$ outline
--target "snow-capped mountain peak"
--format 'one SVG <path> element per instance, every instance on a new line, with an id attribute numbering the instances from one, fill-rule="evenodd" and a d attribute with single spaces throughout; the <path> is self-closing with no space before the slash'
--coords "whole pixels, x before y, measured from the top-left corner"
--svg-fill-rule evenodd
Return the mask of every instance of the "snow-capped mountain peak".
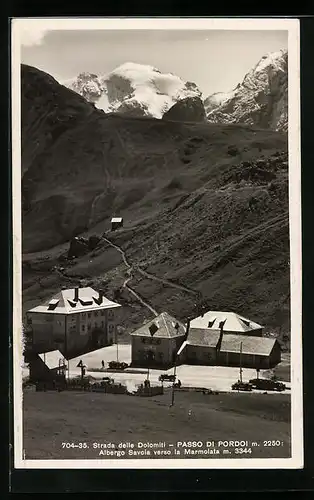
<path id="1" fill-rule="evenodd" d="M 102 109 L 107 112 L 125 113 L 140 116 L 148 116 L 160 118 L 178 101 L 189 97 L 201 97 L 201 93 L 195 83 L 191 82 L 186 82 L 179 77 L 171 73 L 163 73 L 153 66 L 130 62 L 126 62 L 115 69 L 106 75 L 100 76 L 88 73 L 82 73 L 77 78 L 63 82 L 64 85 L 81 94 L 88 100 L 95 103 L 96 107 Z"/>
<path id="2" fill-rule="evenodd" d="M 287 110 L 288 106 L 287 101 L 288 83 L 287 50 L 281 50 L 276 52 L 266 54 L 258 62 L 244 77 L 242 83 L 238 84 L 236 88 L 227 93 L 217 93 L 210 96 L 205 100 L 205 107 L 207 115 L 207 119 L 212 122 L 235 123 L 246 123 L 250 125 L 256 125 L 266 128 L 271 128 L 277 130 L 287 130 Z"/>

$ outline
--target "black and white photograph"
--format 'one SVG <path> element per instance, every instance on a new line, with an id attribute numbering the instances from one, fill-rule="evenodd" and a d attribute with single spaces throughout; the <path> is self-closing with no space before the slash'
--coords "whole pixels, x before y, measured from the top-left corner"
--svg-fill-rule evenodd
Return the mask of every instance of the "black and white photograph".
<path id="1" fill-rule="evenodd" d="M 298 20 L 286 19 L 133 19 L 17 18 L 12 20 L 12 126 L 13 272 L 14 452 L 16 468 L 302 468 L 303 460 L 301 276 L 300 129 L 299 63 L 300 57 Z"/>

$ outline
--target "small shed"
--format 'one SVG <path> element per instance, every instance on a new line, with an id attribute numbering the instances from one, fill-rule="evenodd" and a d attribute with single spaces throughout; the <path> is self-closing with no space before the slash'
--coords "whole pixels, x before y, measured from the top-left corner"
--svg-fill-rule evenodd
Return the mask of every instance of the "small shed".
<path id="1" fill-rule="evenodd" d="M 111 220 L 111 231 L 113 231 L 122 227 L 123 227 L 123 218 L 121 217 L 113 217 Z"/>
<path id="2" fill-rule="evenodd" d="M 41 353 L 35 353 L 31 356 L 29 364 L 30 374 L 30 379 L 35 382 L 42 382 L 51 383 L 55 380 L 64 375 L 66 370 L 66 361 L 62 354 L 59 350 L 52 351 Z"/>

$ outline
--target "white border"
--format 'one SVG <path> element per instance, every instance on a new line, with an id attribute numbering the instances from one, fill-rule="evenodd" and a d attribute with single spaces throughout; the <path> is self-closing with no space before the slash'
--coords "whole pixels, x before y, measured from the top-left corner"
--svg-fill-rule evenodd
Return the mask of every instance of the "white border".
<path id="1" fill-rule="evenodd" d="M 303 401 L 302 378 L 302 349 L 301 338 L 302 326 L 301 307 L 302 303 L 301 286 L 301 173 L 300 160 L 300 66 L 299 21 L 295 19 L 261 18 L 257 19 L 169 18 L 134 19 L 112 18 L 108 19 L 92 18 L 40 18 L 30 19 L 17 18 L 12 20 L 12 65 L 11 69 L 12 81 L 12 188 L 13 210 L 13 339 L 14 424 L 14 467 L 20 469 L 52 469 L 56 468 L 81 469 L 128 469 L 132 468 L 145 469 L 269 469 L 299 469 L 303 467 Z M 22 312 L 21 249 L 21 167 L 20 94 L 20 38 L 22 29 L 59 30 L 95 29 L 110 30 L 167 29 L 178 30 L 288 30 L 288 87 L 289 129 L 288 137 L 289 145 L 289 197 L 290 219 L 290 248 L 291 312 L 291 403 L 292 410 L 291 435 L 292 458 L 284 459 L 169 459 L 85 460 L 22 460 L 22 403 L 21 362 L 22 358 L 21 339 Z"/>

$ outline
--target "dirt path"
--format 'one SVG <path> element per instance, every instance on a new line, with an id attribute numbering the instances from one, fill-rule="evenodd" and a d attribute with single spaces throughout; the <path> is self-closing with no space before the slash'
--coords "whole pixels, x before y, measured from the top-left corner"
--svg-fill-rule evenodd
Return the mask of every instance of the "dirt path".
<path id="1" fill-rule="evenodd" d="M 201 294 L 201 292 L 197 291 L 194 290 L 189 288 L 175 283 L 162 278 L 160 278 L 150 273 L 145 271 L 139 267 L 135 265 L 134 269 L 142 275 L 148 278 L 162 283 L 168 286 L 196 295 L 199 297 Z"/>
<path id="2" fill-rule="evenodd" d="M 158 312 L 152 307 L 136 292 L 128 285 L 128 282 L 132 279 L 132 275 L 133 267 L 128 261 L 126 257 L 125 252 L 117 245 L 111 242 L 108 238 L 104 237 L 102 239 L 107 242 L 107 243 L 118 251 L 122 256 L 123 261 L 127 268 L 127 274 L 129 275 L 127 279 L 125 280 L 123 284 L 123 288 L 126 288 L 141 304 L 147 308 L 156 316 L 158 316 Z"/>
<path id="3" fill-rule="evenodd" d="M 143 270 L 138 266 L 132 266 L 127 259 L 125 252 L 123 251 L 121 247 L 115 244 L 105 237 L 103 237 L 103 241 L 104 240 L 118 251 L 121 253 L 123 261 L 128 268 L 129 278 L 124 282 L 123 286 L 127 288 L 133 295 L 137 296 L 139 300 L 143 303 L 143 300 L 128 284 L 132 277 L 131 275 L 132 271 L 140 274 L 144 277 L 157 281 L 166 285 L 167 286 L 178 289 L 197 296 L 201 299 L 201 292 L 192 289 L 172 282 L 163 278 L 160 278 L 155 275 Z M 151 311 L 153 309 L 149 305 L 145 304 Z"/>

